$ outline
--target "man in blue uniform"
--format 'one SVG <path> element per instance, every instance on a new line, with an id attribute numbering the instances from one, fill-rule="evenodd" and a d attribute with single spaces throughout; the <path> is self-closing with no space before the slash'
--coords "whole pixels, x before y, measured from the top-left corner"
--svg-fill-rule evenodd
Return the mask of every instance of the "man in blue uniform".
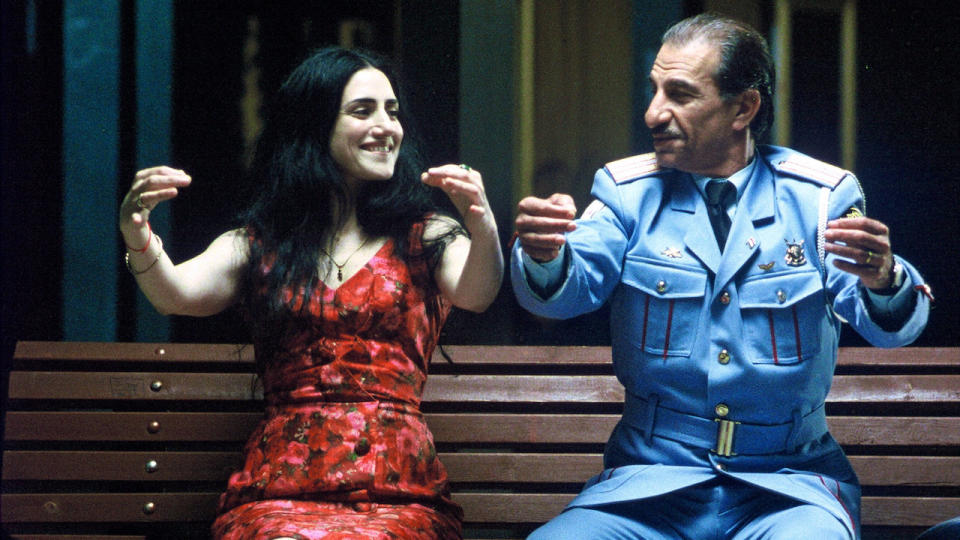
<path id="1" fill-rule="evenodd" d="M 565 194 L 521 200 L 516 221 L 518 240 L 512 254 L 512 284 L 519 302 L 534 314 L 555 318 L 571 318 L 610 303 L 614 369 L 626 392 L 624 414 L 605 447 L 605 466 L 560 515 L 533 533 L 532 538 L 734 538 L 739 539 L 856 538 L 859 534 L 860 485 L 843 452 L 828 432 L 823 408 L 836 362 L 840 324 L 845 321 L 875 346 L 892 347 L 910 344 L 926 325 L 930 294 L 915 268 L 892 253 L 887 226 L 867 217 L 861 188 L 853 174 L 788 149 L 754 144 L 771 123 L 774 68 L 766 43 L 756 31 L 736 21 L 703 15 L 678 23 L 666 33 L 649 77 L 654 95 L 644 118 L 653 135 L 655 153 L 613 161 L 596 173 L 592 194 L 596 199 L 576 221 L 573 200 Z"/>

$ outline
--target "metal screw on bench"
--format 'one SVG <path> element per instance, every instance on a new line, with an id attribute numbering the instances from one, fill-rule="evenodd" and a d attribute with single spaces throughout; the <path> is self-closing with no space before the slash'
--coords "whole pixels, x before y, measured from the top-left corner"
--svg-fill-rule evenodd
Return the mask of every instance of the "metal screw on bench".
<path id="1" fill-rule="evenodd" d="M 152 514 L 156 511 L 156 507 L 155 503 L 151 502 L 147 502 L 143 507 L 142 510 L 144 514 L 148 515 Z"/>
<path id="2" fill-rule="evenodd" d="M 161 427 L 159 422 L 157 421 L 153 421 L 148 424 L 147 429 L 149 433 L 154 434 L 158 433 L 160 431 Z"/>
<path id="3" fill-rule="evenodd" d="M 163 384 L 161 380 L 157 380 L 152 382 L 150 386 L 151 390 L 155 392 L 159 392 L 163 388 Z"/>
<path id="4" fill-rule="evenodd" d="M 161 347 L 159 347 L 154 351 L 157 356 L 161 356 L 165 355 L 165 349 Z"/>
<path id="5" fill-rule="evenodd" d="M 145 469 L 147 473 L 153 473 L 157 471 L 159 467 L 158 462 L 155 460 L 149 460 L 145 465 Z"/>

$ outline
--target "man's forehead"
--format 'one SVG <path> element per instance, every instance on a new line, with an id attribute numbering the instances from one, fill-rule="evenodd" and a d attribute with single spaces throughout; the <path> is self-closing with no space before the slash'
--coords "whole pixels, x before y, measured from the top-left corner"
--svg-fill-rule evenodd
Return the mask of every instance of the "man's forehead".
<path id="1" fill-rule="evenodd" d="M 651 70 L 651 77 L 663 78 L 702 79 L 711 80 L 719 60 L 719 51 L 709 43 L 703 40 L 699 40 L 682 45 L 677 45 L 670 43 L 664 44 L 658 53 Z"/>

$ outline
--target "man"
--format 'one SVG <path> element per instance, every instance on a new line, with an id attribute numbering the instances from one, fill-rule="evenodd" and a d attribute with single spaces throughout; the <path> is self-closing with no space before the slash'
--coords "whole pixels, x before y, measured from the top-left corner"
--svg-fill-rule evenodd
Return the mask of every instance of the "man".
<path id="1" fill-rule="evenodd" d="M 757 32 L 739 22 L 702 14 L 668 29 L 649 76 L 654 94 L 644 120 L 652 132 L 655 152 L 609 163 L 595 175 L 593 201 L 578 221 L 572 198 L 562 194 L 521 200 L 516 221 L 518 240 L 512 254 L 512 286 L 521 305 L 537 315 L 568 319 L 610 303 L 614 370 L 626 389 L 624 415 L 607 442 L 604 471 L 592 478 L 565 511 L 530 536 L 539 539 L 576 538 L 856 538 L 859 534 L 860 485 L 845 456 L 828 431 L 823 408 L 836 360 L 841 321 L 846 321 L 875 346 L 892 347 L 911 343 L 926 325 L 930 294 L 915 268 L 892 254 L 887 226 L 865 216 L 863 192 L 853 174 L 787 149 L 754 144 L 771 123 L 774 69 L 766 43 Z"/>

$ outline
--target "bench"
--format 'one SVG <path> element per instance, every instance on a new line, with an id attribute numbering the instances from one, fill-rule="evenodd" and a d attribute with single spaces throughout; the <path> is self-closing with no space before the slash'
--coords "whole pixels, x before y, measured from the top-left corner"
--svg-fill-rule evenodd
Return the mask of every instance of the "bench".
<path id="1" fill-rule="evenodd" d="M 5 416 L 0 516 L 4 533 L 18 540 L 127 540 L 155 538 L 204 538 L 228 474 L 239 464 L 239 449 L 259 418 L 261 405 L 250 346 L 223 344 L 189 344 L 20 342 L 12 360 Z M 520 538 L 559 512 L 587 478 L 600 470 L 603 445 L 622 409 L 623 389 L 613 376 L 608 347 L 446 346 L 451 364 L 438 355 L 433 360 L 423 408 L 451 480 L 455 498 L 466 510 L 466 538 Z M 960 514 L 960 348 L 844 348 L 827 406 L 831 430 L 847 451 L 863 485 L 864 539 L 910 539 L 927 527 Z"/>

